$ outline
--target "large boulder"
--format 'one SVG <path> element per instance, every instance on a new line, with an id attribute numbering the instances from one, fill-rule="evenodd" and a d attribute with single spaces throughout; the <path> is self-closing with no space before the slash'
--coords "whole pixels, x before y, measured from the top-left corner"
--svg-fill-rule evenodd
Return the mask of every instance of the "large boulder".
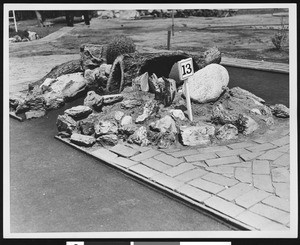
<path id="1" fill-rule="evenodd" d="M 207 144 L 211 142 L 211 138 L 215 133 L 215 128 L 212 126 L 206 125 L 202 125 L 204 126 L 184 126 L 180 127 L 180 134 L 183 145 L 190 146 L 194 146 L 203 144 Z"/>
<path id="2" fill-rule="evenodd" d="M 97 110 L 95 111 L 100 111 L 103 105 L 104 99 L 103 97 L 97 94 L 93 91 L 89 91 L 87 94 L 86 98 L 84 100 L 84 105 L 90 107 L 92 109 Z"/>
<path id="3" fill-rule="evenodd" d="M 190 95 L 191 100 L 198 103 L 204 103 L 217 100 L 227 86 L 229 82 L 229 75 L 227 69 L 222 66 L 218 64 L 211 64 L 198 71 L 192 76 L 187 79 Z M 184 95 L 186 94 L 185 87 L 184 85 L 183 90 Z"/>
<path id="4" fill-rule="evenodd" d="M 89 147 L 93 145 L 94 143 L 95 145 L 96 139 L 94 137 L 86 135 L 79 134 L 77 133 L 73 133 L 70 138 L 71 142 L 77 145 L 82 146 Z"/>
<path id="5" fill-rule="evenodd" d="M 57 128 L 59 132 L 63 131 L 71 134 L 75 129 L 77 125 L 76 121 L 74 119 L 67 115 L 58 115 L 56 122 Z"/>
<path id="6" fill-rule="evenodd" d="M 94 111 L 90 108 L 91 107 L 80 105 L 79 105 L 66 110 L 65 111 L 64 113 L 70 116 L 74 119 L 77 120 L 85 118 Z"/>
<path id="7" fill-rule="evenodd" d="M 288 109 L 285 105 L 281 104 L 277 104 L 273 106 L 271 106 L 271 108 L 272 114 L 277 117 L 282 118 L 288 118 L 289 116 L 289 107 Z"/>
<path id="8" fill-rule="evenodd" d="M 177 130 L 175 122 L 169 115 L 166 115 L 166 116 L 160 119 L 155 122 L 153 122 L 149 125 L 151 130 L 164 133 L 167 132 L 176 134 L 177 132 Z"/>

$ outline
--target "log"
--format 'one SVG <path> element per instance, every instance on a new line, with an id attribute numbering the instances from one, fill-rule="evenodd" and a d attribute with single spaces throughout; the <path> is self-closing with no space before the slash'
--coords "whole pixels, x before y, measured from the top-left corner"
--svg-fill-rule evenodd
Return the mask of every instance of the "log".
<path id="1" fill-rule="evenodd" d="M 195 72 L 200 69 L 211 63 L 220 63 L 221 59 L 221 54 L 217 48 L 213 48 L 206 51 L 202 54 L 198 55 L 193 55 L 179 51 L 175 52 L 149 53 L 140 53 L 136 52 L 134 53 L 121 55 L 116 58 L 112 66 L 111 72 L 107 83 L 106 92 L 110 94 L 117 93 L 121 93 L 125 86 L 130 85 L 135 78 L 147 72 L 151 76 L 154 72 L 157 77 L 168 77 L 170 72 L 173 65 L 180 60 L 185 59 L 191 57 L 193 58 L 193 64 Z"/>

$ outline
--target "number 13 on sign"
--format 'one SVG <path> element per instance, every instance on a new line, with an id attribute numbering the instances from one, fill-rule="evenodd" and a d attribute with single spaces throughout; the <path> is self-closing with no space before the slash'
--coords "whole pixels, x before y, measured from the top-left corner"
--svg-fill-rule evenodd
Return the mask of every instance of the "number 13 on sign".
<path id="1" fill-rule="evenodd" d="M 188 82 L 187 78 L 193 75 L 194 73 L 193 65 L 193 61 L 192 58 L 187 58 L 189 59 L 180 60 L 178 63 L 179 76 L 180 80 L 184 80 L 185 92 L 186 99 L 188 112 L 189 120 L 192 121 L 193 121 L 193 117 L 192 112 L 191 103 L 189 91 Z"/>

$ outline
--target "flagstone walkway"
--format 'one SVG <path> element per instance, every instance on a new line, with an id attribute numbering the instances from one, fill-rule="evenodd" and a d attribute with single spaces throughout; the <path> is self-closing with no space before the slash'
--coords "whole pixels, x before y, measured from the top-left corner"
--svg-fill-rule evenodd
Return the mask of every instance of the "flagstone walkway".
<path id="1" fill-rule="evenodd" d="M 284 129 L 276 139 L 270 139 L 266 137 L 222 146 L 202 147 L 192 147 L 176 149 L 156 150 L 148 147 L 126 144 L 119 144 L 108 149 L 101 147 L 91 149 L 74 145 L 67 139 L 57 138 L 117 168 L 188 202 L 249 230 L 288 230 L 290 226 L 290 151 L 290 143 L 289 129 Z"/>

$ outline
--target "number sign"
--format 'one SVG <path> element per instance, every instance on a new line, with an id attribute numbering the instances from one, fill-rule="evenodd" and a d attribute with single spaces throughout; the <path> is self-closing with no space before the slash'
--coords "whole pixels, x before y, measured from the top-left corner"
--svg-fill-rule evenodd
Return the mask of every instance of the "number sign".
<path id="1" fill-rule="evenodd" d="M 178 62 L 178 67 L 180 80 L 186 80 L 186 79 L 194 74 L 193 63 L 193 62 L 192 58 L 187 58 L 189 59 L 185 59 Z"/>

